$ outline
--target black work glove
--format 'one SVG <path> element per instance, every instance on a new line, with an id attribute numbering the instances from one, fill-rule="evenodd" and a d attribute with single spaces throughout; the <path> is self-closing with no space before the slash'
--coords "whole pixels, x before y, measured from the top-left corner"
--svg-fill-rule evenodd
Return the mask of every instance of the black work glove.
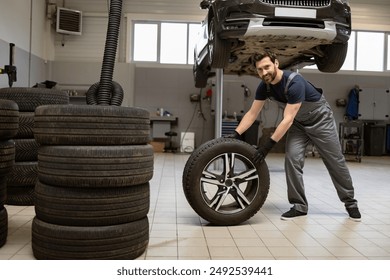
<path id="1" fill-rule="evenodd" d="M 264 145 L 256 147 L 256 151 L 257 150 L 253 156 L 253 162 L 256 164 L 258 164 L 262 162 L 265 158 L 269 152 L 274 146 L 277 142 L 276 143 L 273 139 L 269 138 L 264 144 Z"/>
<path id="2" fill-rule="evenodd" d="M 234 133 L 227 135 L 224 136 L 224 138 L 230 138 L 239 140 L 243 140 L 242 134 L 241 136 L 237 131 L 234 131 Z"/>

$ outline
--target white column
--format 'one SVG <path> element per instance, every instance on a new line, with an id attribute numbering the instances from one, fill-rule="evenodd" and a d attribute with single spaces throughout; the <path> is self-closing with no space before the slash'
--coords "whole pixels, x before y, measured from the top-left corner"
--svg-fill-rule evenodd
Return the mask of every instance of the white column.
<path id="1" fill-rule="evenodd" d="M 223 70 L 222 68 L 220 69 L 216 69 L 216 98 L 215 119 L 215 138 L 218 138 L 222 136 L 222 118 L 223 88 Z"/>

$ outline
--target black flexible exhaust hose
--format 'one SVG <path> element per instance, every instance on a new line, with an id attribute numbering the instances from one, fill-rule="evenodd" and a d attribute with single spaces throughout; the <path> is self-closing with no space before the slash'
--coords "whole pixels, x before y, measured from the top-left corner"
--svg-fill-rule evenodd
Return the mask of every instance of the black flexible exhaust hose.
<path id="1" fill-rule="evenodd" d="M 118 42 L 120 24 L 121 20 L 122 6 L 122 0 L 111 0 L 110 3 L 109 19 L 106 40 L 104 54 L 99 87 L 98 94 L 98 105 L 113 105 L 120 106 L 123 100 L 111 100 L 112 82 L 115 60 Z M 121 102 L 118 104 L 116 103 Z"/>

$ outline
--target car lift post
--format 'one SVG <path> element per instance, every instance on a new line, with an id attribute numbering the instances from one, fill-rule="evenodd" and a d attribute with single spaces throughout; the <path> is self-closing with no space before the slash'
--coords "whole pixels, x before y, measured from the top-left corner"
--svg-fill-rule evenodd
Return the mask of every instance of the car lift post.
<path id="1" fill-rule="evenodd" d="M 223 95 L 223 70 L 223 68 L 216 69 L 216 99 L 215 120 L 215 138 L 218 138 L 222 136 L 222 115 Z"/>

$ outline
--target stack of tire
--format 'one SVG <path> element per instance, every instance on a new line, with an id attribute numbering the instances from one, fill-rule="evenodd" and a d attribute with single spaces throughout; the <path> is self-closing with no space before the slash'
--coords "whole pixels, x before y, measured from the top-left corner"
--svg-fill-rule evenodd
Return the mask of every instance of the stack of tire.
<path id="1" fill-rule="evenodd" d="M 36 185 L 35 216 L 32 226 L 32 247 L 34 256 L 38 259 L 136 259 L 146 250 L 149 239 L 149 224 L 147 214 L 149 210 L 150 196 L 149 181 L 153 175 L 153 147 L 148 144 L 150 140 L 150 120 L 148 111 L 138 108 L 109 106 L 81 105 L 65 106 L 41 106 L 36 109 L 34 135 L 40 146 L 38 154 L 38 181 Z"/>
<path id="2" fill-rule="evenodd" d="M 54 104 L 69 104 L 69 97 L 67 93 L 56 89 L 38 88 L 31 88 L 15 87 L 13 88 L 4 88 L 0 89 L 0 98 L 14 101 L 18 105 L 19 111 L 19 128 L 17 133 L 14 137 L 15 147 L 15 163 L 7 178 L 7 197 L 6 204 L 11 205 L 28 206 L 34 204 L 34 190 L 38 175 L 37 168 L 38 144 L 34 138 L 33 132 L 34 124 L 34 113 L 36 108 L 41 105 Z"/>
<path id="3" fill-rule="evenodd" d="M 8 230 L 8 216 L 7 211 L 4 205 L 6 201 L 7 194 L 6 181 L 6 177 L 12 169 L 15 161 L 15 144 L 12 138 L 17 134 L 19 123 L 19 109 L 16 103 L 12 101 L 0 99 L 0 247 L 2 247 L 6 242 Z"/>

